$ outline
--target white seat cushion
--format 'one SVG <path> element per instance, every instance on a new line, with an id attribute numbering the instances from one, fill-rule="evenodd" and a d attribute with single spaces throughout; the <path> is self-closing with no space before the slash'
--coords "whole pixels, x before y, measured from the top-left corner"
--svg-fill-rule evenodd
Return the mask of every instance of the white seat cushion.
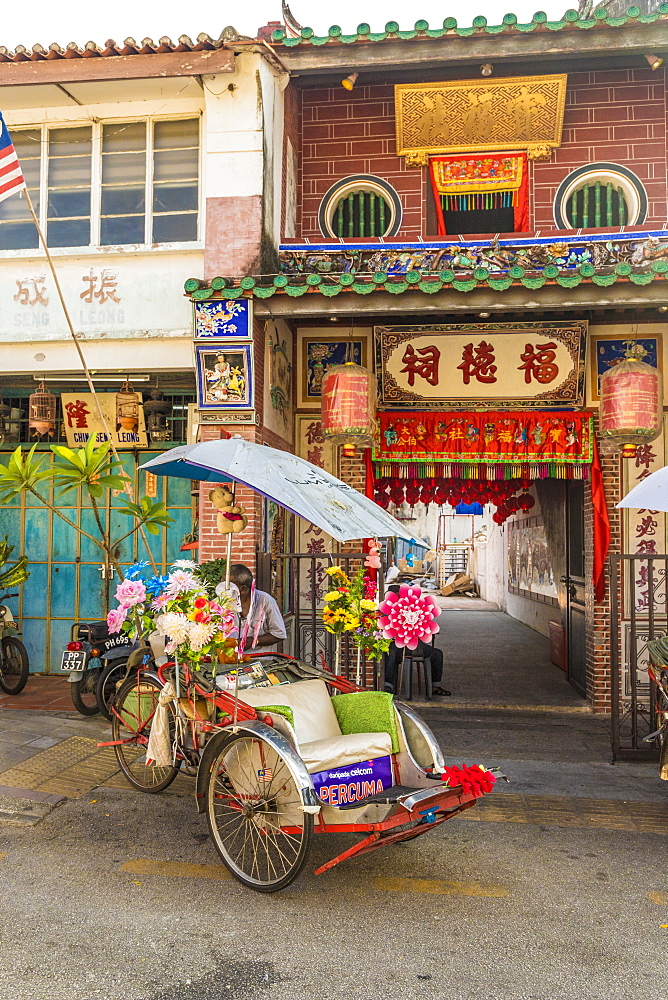
<path id="1" fill-rule="evenodd" d="M 244 689 L 239 692 L 239 699 L 254 708 L 273 705 L 290 707 L 293 711 L 295 732 L 300 745 L 333 737 L 341 737 L 341 730 L 329 696 L 325 682 L 317 678 L 278 686 Z"/>
<path id="2" fill-rule="evenodd" d="M 309 772 L 313 773 L 390 755 L 392 751 L 392 741 L 389 733 L 355 733 L 300 744 L 300 754 Z"/>

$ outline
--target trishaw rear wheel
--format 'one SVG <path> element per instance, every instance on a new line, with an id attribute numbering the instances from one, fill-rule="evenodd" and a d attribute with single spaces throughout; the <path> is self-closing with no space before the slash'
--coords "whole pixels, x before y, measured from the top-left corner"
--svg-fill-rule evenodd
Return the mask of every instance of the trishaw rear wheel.
<path id="1" fill-rule="evenodd" d="M 146 754 L 149 733 L 161 690 L 160 684 L 150 678 L 142 678 L 138 672 L 122 685 L 113 703 L 112 734 L 115 744 L 114 751 L 123 774 L 134 787 L 146 793 L 157 793 L 169 786 L 179 772 L 179 766 L 147 764 Z M 173 740 L 174 721 L 173 712 L 170 704 L 170 735 Z"/>
<path id="2" fill-rule="evenodd" d="M 257 735 L 232 734 L 225 740 L 213 761 L 206 794 L 207 814 L 210 832 L 222 861 L 239 882 L 259 892 L 275 892 L 288 886 L 300 873 L 306 860 L 313 832 L 313 815 L 303 812 L 301 798 L 294 778 L 285 760 L 278 751 Z"/>

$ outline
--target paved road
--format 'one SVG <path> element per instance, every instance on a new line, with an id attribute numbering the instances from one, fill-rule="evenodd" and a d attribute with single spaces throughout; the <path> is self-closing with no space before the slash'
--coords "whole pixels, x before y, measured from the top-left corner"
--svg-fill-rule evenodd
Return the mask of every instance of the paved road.
<path id="1" fill-rule="evenodd" d="M 663 858 L 668 841 L 661 832 L 640 832 L 625 820 L 617 830 L 614 802 L 636 797 L 658 817 L 654 830 L 668 830 L 668 791 L 651 766 L 583 762 L 506 758 L 514 783 L 497 793 L 499 805 L 541 794 L 542 813 L 501 811 L 498 820 L 460 818 L 413 842 L 363 857 L 317 877 L 309 872 L 352 841 L 344 836 L 318 836 L 309 869 L 288 891 L 269 897 L 255 895 L 223 877 L 205 826 L 187 795 L 146 796 L 120 787 L 101 787 L 65 802 L 34 827 L 0 824 L 1 875 L 0 998 L 6 1000 L 265 1000 L 281 996 L 296 1000 L 375 1000 L 388 997 L 410 1000 L 608 1000 L 665 996 L 665 953 L 668 937 L 668 891 Z M 593 717 L 564 716 L 576 735 L 589 720 L 594 743 L 599 730 Z M 518 714 L 509 713 L 495 727 L 510 733 Z M 563 805 L 579 797 L 580 811 L 571 813 Z M 520 720 L 515 745 L 525 754 Z M 484 729 L 478 728 L 476 751 L 484 748 Z M 447 731 L 451 719 L 443 709 L 440 722 Z"/>

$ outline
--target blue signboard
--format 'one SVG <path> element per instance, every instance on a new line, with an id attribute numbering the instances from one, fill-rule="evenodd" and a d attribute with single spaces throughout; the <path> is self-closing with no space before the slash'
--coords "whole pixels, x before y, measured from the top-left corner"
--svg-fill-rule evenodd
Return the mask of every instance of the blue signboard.
<path id="1" fill-rule="evenodd" d="M 311 774 L 316 794 L 323 803 L 334 806 L 349 805 L 385 790 L 393 785 L 391 756 L 386 756 L 375 759 L 347 765 Z"/>

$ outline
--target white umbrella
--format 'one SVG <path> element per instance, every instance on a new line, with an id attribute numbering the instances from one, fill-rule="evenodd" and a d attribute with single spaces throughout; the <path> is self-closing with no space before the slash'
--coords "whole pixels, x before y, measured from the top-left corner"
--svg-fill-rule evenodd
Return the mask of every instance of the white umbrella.
<path id="1" fill-rule="evenodd" d="M 423 545 L 427 544 L 412 535 L 400 522 L 374 502 L 347 484 L 312 464 L 287 452 L 250 442 L 238 436 L 227 439 L 176 447 L 151 460 L 141 467 L 153 473 L 214 483 L 227 482 L 231 479 L 244 484 L 327 532 L 339 542 L 368 537 L 398 537 Z"/>
<path id="2" fill-rule="evenodd" d="M 668 511 L 668 466 L 664 466 L 641 481 L 617 504 L 617 508 L 649 509 L 660 511 Z"/>

